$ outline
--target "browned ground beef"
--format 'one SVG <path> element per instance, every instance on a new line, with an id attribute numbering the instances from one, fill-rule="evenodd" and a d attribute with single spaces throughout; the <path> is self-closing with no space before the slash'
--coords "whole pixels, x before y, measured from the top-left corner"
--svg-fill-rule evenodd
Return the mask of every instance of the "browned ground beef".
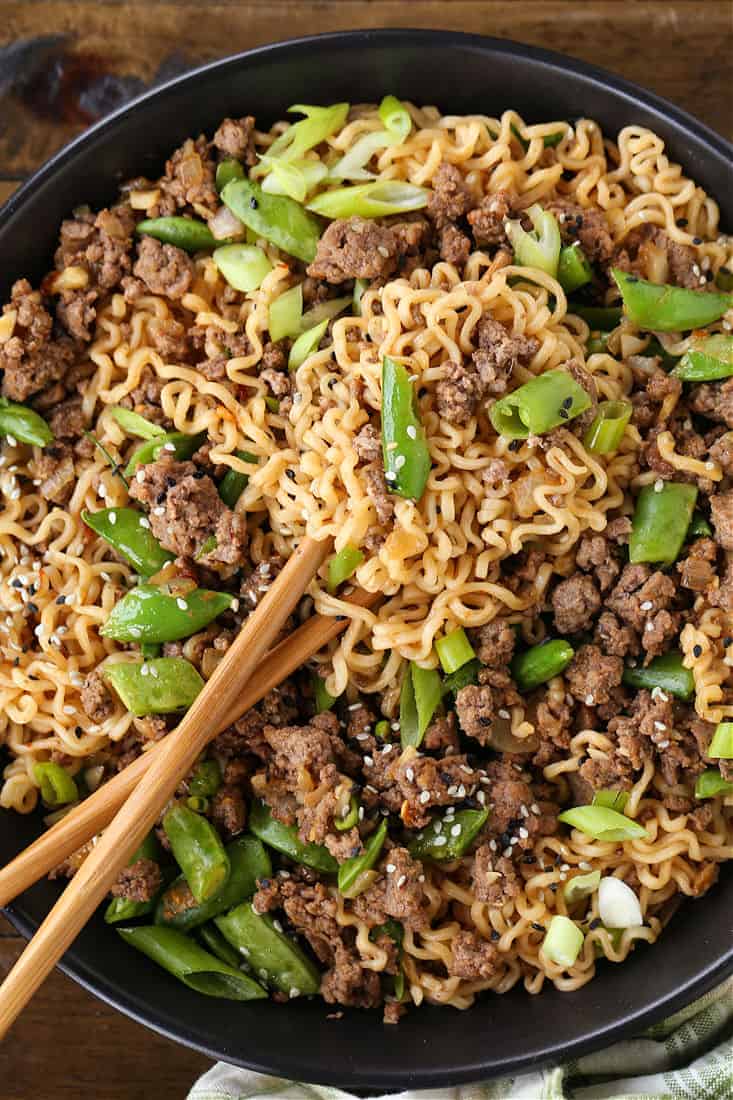
<path id="1" fill-rule="evenodd" d="M 601 606 L 601 596 L 593 582 L 587 575 L 575 574 L 556 586 L 552 594 L 552 603 L 557 631 L 561 635 L 574 634 L 588 629 Z"/>
<path id="2" fill-rule="evenodd" d="M 237 120 L 230 118 L 224 119 L 216 131 L 213 138 L 213 144 L 224 158 L 232 158 L 242 161 L 248 166 L 253 166 L 258 162 L 254 146 L 254 136 L 255 120 L 253 116 L 246 116 Z"/>
<path id="3" fill-rule="evenodd" d="M 353 217 L 347 221 L 339 220 L 331 222 L 319 241 L 315 258 L 307 270 L 310 276 L 333 283 L 339 283 L 351 278 L 384 278 L 396 270 L 399 255 L 398 238 L 392 229 L 368 219 Z"/>
<path id="4" fill-rule="evenodd" d="M 472 194 L 465 182 L 462 173 L 455 165 L 442 162 L 431 182 L 432 192 L 427 209 L 428 216 L 432 219 L 438 229 L 442 229 L 464 216 L 475 204 Z"/>
<path id="5" fill-rule="evenodd" d="M 10 302 L 3 307 L 3 313 L 15 313 L 15 320 L 12 336 L 0 345 L 0 368 L 3 372 L 2 395 L 14 401 L 23 402 L 50 384 L 64 378 L 75 357 L 74 345 L 67 339 L 52 339 L 53 320 L 38 291 L 33 291 L 28 281 L 22 278 L 12 286 Z"/>
<path id="6" fill-rule="evenodd" d="M 502 190 L 498 191 L 484 197 L 476 208 L 468 213 L 467 219 L 469 223 L 477 246 L 482 247 L 500 244 L 506 240 L 506 235 L 504 227 L 505 220 L 510 216 L 512 198 L 509 192 Z"/>
<path id="7" fill-rule="evenodd" d="M 142 858 L 122 869 L 116 882 L 111 889 L 112 896 L 138 902 L 146 902 L 151 900 L 155 895 L 160 887 L 162 880 L 162 874 L 158 863 L 150 859 Z"/>
<path id="8" fill-rule="evenodd" d="M 189 256 L 181 249 L 169 244 L 162 244 L 154 238 L 145 236 L 141 240 L 138 246 L 138 257 L 133 269 L 134 275 L 142 281 L 153 294 L 158 294 L 174 299 L 180 299 L 189 289 L 193 280 L 193 263 Z"/>

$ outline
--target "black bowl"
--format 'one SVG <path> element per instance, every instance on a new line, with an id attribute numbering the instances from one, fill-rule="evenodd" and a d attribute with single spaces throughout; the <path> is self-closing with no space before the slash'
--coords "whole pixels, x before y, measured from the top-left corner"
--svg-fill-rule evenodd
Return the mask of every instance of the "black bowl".
<path id="1" fill-rule="evenodd" d="M 444 32 L 400 31 L 342 33 L 265 47 L 203 67 L 145 96 L 98 124 L 52 159 L 10 200 L 0 217 L 0 292 L 4 297 L 12 280 L 22 275 L 38 280 L 49 266 L 60 221 L 76 204 L 109 202 L 118 181 L 143 173 L 155 178 L 167 154 L 188 135 L 212 130 L 223 116 L 253 113 L 264 123 L 280 118 L 291 103 L 378 100 L 386 91 L 449 111 L 497 114 L 510 105 L 531 122 L 589 115 L 611 134 L 630 122 L 650 126 L 667 141 L 670 155 L 721 204 L 724 222 L 733 226 L 732 146 L 677 108 L 608 73 L 555 54 L 502 41 Z M 684 904 L 657 945 L 639 948 L 622 966 L 604 965 L 593 983 L 572 994 L 549 990 L 532 998 L 519 987 L 502 997 L 488 996 L 467 1012 L 426 1007 L 410 1012 L 397 1028 L 384 1026 L 376 1013 L 348 1012 L 339 1020 L 327 1020 L 328 1007 L 320 1002 L 234 1004 L 193 994 L 124 945 L 97 915 L 64 958 L 62 968 L 92 992 L 152 1028 L 215 1057 L 278 1075 L 345 1086 L 381 1088 L 445 1086 L 515 1071 L 603 1046 L 676 1010 L 733 972 L 730 875 L 701 902 Z M 21 933 L 30 935 L 58 896 L 58 885 L 44 881 L 23 895 L 7 913 Z M 9 860 L 39 833 L 39 820 L 2 814 L 0 859 Z"/>

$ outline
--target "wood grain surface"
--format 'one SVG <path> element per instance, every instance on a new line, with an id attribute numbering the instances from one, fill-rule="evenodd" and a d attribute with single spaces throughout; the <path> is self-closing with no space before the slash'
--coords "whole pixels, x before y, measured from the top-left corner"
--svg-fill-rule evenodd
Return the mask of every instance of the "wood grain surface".
<path id="1" fill-rule="evenodd" d="M 730 93 L 733 49 L 733 5 L 726 0 L 323 0 L 302 3 L 297 0 L 213 0 L 0 0 L 0 204 L 26 175 L 86 125 L 143 88 L 201 62 L 277 39 L 280 27 L 290 36 L 361 27 L 426 27 L 462 30 L 517 40 L 554 49 L 610 69 L 673 100 L 728 138 L 733 138 L 733 98 Z M 4 1100 L 183 1100 L 194 1078 L 210 1064 L 206 1058 L 178 1046 L 131 1022 L 55 971 L 0 1049 L 0 1094 Z M 20 952 L 23 941 L 0 916 L 0 975 L 6 973 Z"/>

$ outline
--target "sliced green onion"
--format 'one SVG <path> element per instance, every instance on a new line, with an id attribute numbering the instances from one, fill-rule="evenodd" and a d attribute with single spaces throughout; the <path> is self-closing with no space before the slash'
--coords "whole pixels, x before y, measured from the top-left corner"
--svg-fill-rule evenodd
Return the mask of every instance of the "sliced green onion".
<path id="1" fill-rule="evenodd" d="M 243 166 L 237 159 L 231 158 L 223 161 L 217 166 L 215 179 L 217 191 L 221 192 L 228 183 L 233 180 L 243 179 L 245 176 L 245 171 Z"/>
<path id="2" fill-rule="evenodd" d="M 390 135 L 395 144 L 403 144 L 412 129 L 412 123 L 409 113 L 403 103 L 391 94 L 384 97 L 379 107 L 379 116 L 383 125 Z"/>
<path id="3" fill-rule="evenodd" d="M 567 667 L 574 655 L 573 646 L 561 639 L 555 639 L 534 646 L 514 657 L 510 666 L 513 677 L 520 691 L 528 692 L 558 675 Z"/>
<path id="4" fill-rule="evenodd" d="M 361 301 L 365 291 L 369 288 L 369 280 L 365 279 L 355 279 L 354 285 L 352 305 L 354 316 L 362 316 L 361 305 Z"/>
<path id="5" fill-rule="evenodd" d="M 515 262 L 520 266 L 536 268 L 554 277 L 557 273 L 561 246 L 560 230 L 556 219 L 552 213 L 543 210 L 539 204 L 533 204 L 526 211 L 534 227 L 534 232 L 526 232 L 522 227 L 520 221 L 507 221 L 506 226 L 506 233 L 514 249 Z"/>
<path id="6" fill-rule="evenodd" d="M 612 809 L 595 805 L 587 805 L 571 808 L 558 815 L 558 820 L 593 838 L 604 842 L 623 841 L 647 836 L 646 830 L 635 821 Z"/>
<path id="7" fill-rule="evenodd" d="M 424 427 L 421 421 L 415 393 L 406 367 L 385 355 L 382 367 L 382 443 L 385 478 L 391 490 L 402 496 L 416 501 L 421 498 L 426 486 L 431 467 L 431 460 Z"/>
<path id="8" fill-rule="evenodd" d="M 620 790 L 603 789 L 595 792 L 593 796 L 592 805 L 613 809 L 620 813 L 624 812 L 629 796 L 628 791 Z"/>
<path id="9" fill-rule="evenodd" d="M 304 203 L 307 195 L 311 191 L 328 175 L 328 168 L 319 160 L 306 160 L 290 163 L 264 156 L 261 163 L 271 170 L 263 182 L 263 191 L 270 194 L 287 196 L 300 203 Z"/>
<path id="10" fill-rule="evenodd" d="M 314 701 L 315 701 L 316 713 L 322 713 L 331 709 L 336 701 L 337 697 L 332 696 L 326 689 L 325 682 L 317 673 L 313 673 L 313 679 Z"/>
<path id="11" fill-rule="evenodd" d="M 346 860 L 339 865 L 337 879 L 339 892 L 345 897 L 352 898 L 362 892 L 370 884 L 366 873 L 372 870 L 379 857 L 387 835 L 387 822 L 383 819 L 378 828 L 367 841 L 361 854 Z"/>
<path id="12" fill-rule="evenodd" d="M 557 270 L 557 278 L 565 293 L 569 294 L 584 285 L 592 281 L 593 275 L 592 269 L 578 241 L 570 245 L 561 248 L 559 258 Z"/>
<path id="13" fill-rule="evenodd" d="M 733 304 L 733 296 L 706 291 L 700 291 L 668 285 L 660 285 L 645 281 L 614 267 L 612 274 L 621 293 L 627 316 L 639 328 L 650 331 L 684 331 L 703 327 L 719 319 Z"/>
<path id="14" fill-rule="evenodd" d="M 312 354 L 316 351 L 328 327 L 328 320 L 324 320 L 319 324 L 307 330 L 300 335 L 290 349 L 288 364 L 289 370 L 295 370 Z"/>
<path id="15" fill-rule="evenodd" d="M 157 436 L 165 434 L 165 429 L 159 425 L 150 421 L 133 411 L 119 406 L 110 407 L 110 414 L 126 433 L 144 439 L 152 439 Z"/>
<path id="16" fill-rule="evenodd" d="M 596 891 L 601 880 L 601 873 L 599 869 L 588 873 L 575 876 L 566 882 L 563 889 L 563 895 L 566 902 L 570 905 L 582 899 L 591 895 Z"/>
<path id="17" fill-rule="evenodd" d="M 268 326 L 271 341 L 276 342 L 285 337 L 297 336 L 300 330 L 303 303 L 302 284 L 298 284 L 281 294 L 270 303 Z"/>
<path id="18" fill-rule="evenodd" d="M 695 683 L 692 671 L 684 667 L 682 655 L 678 652 L 669 652 L 654 658 L 647 666 L 625 667 L 623 675 L 623 682 L 630 687 L 652 691 L 657 688 L 686 701 L 692 698 L 695 691 Z"/>
<path id="19" fill-rule="evenodd" d="M 247 293 L 259 288 L 266 275 L 272 270 L 272 264 L 262 249 L 253 245 L 235 243 L 221 246 L 214 251 L 212 257 L 216 266 L 228 284 L 236 290 Z"/>
<path id="20" fill-rule="evenodd" d="M 391 729 L 390 722 L 386 719 L 381 719 L 375 724 L 374 731 L 375 735 L 381 740 L 386 740 L 390 739 L 390 733 Z"/>
<path id="21" fill-rule="evenodd" d="M 543 137 L 543 144 L 545 148 L 556 147 L 562 140 L 567 131 L 559 131 L 548 134 Z M 521 145 L 525 152 L 530 148 L 530 141 L 524 138 L 516 125 L 512 123 L 510 129 Z"/>
<path id="22" fill-rule="evenodd" d="M 705 537 L 711 537 L 713 533 L 710 525 L 703 515 L 699 512 L 695 512 L 688 528 L 687 537 L 688 541 L 698 538 Z"/>
<path id="23" fill-rule="evenodd" d="M 186 804 L 192 811 L 199 813 L 204 814 L 208 811 L 210 805 L 210 801 L 208 797 L 196 795 L 187 797 Z"/>
<path id="24" fill-rule="evenodd" d="M 607 400 L 599 404 L 597 414 L 584 437 L 584 445 L 589 452 L 600 454 L 607 454 L 617 451 L 622 440 L 633 410 L 631 403 L 624 400 Z"/>
<path id="25" fill-rule="evenodd" d="M 329 178 L 336 180 L 367 180 L 375 178 L 374 174 L 367 171 L 365 166 L 376 152 L 393 144 L 392 136 L 384 130 L 364 134 L 332 167 L 329 172 Z"/>
<path id="26" fill-rule="evenodd" d="M 334 825 L 337 831 L 347 831 L 354 827 L 358 824 L 360 807 L 358 799 L 353 795 L 350 800 L 349 809 L 345 816 L 338 818 L 334 818 Z"/>
<path id="27" fill-rule="evenodd" d="M 718 770 L 714 769 L 708 769 L 697 777 L 694 794 L 696 798 L 701 799 L 709 798 L 729 794 L 733 791 L 733 782 L 724 779 Z"/>
<path id="28" fill-rule="evenodd" d="M 304 332 L 325 320 L 330 320 L 337 316 L 349 307 L 352 303 L 352 296 L 344 296 L 325 300 L 315 305 L 302 316 L 300 331 Z"/>
<path id="29" fill-rule="evenodd" d="M 307 152 L 324 141 L 344 125 L 349 109 L 349 103 L 342 102 L 326 107 L 307 105 L 292 105 L 287 112 L 303 114 L 304 118 L 291 126 L 277 138 L 267 151 L 267 160 L 281 159 L 286 162 L 298 161 Z"/>
<path id="30" fill-rule="evenodd" d="M 592 398 L 567 370 L 557 368 L 544 372 L 494 403 L 490 410 L 491 423 L 498 434 L 511 439 L 523 439 L 531 435 L 540 435 L 567 423 L 590 407 Z"/>
<path id="31" fill-rule="evenodd" d="M 660 489 L 656 484 L 642 487 L 637 500 L 632 522 L 632 529 L 629 542 L 629 560 L 633 563 L 649 562 L 671 564 L 678 556 L 684 543 L 697 499 L 698 491 L 696 486 L 683 483 L 663 482 Z"/>
<path id="32" fill-rule="evenodd" d="M 463 628 L 459 627 L 435 642 L 435 647 L 443 669 L 448 674 L 454 673 L 477 656 L 469 641 Z"/>
<path id="33" fill-rule="evenodd" d="M 270 395 L 266 395 L 264 399 L 267 407 L 270 411 L 274 413 L 279 413 L 280 403 L 278 399 Z"/>
<path id="34" fill-rule="evenodd" d="M 692 345 L 671 373 L 684 381 L 693 382 L 716 381 L 733 376 L 733 337 L 720 334 L 716 334 Z"/>
<path id="35" fill-rule="evenodd" d="M 77 800 L 79 795 L 76 783 L 66 770 L 57 763 L 49 761 L 34 763 L 34 776 L 40 788 L 42 801 L 49 807 L 58 807 Z"/>
<path id="36" fill-rule="evenodd" d="M 607 353 L 607 342 L 609 333 L 600 332 L 589 337 L 587 346 L 587 355 L 600 354 Z"/>
<path id="37" fill-rule="evenodd" d="M 363 551 L 347 543 L 335 556 L 330 559 L 328 566 L 328 590 L 332 593 L 346 580 L 350 577 L 364 560 Z"/>
<path id="38" fill-rule="evenodd" d="M 482 666 L 478 659 L 473 659 L 460 667 L 457 671 L 444 677 L 442 686 L 444 695 L 450 693 L 455 695 L 464 687 L 469 685 L 478 683 L 478 674 Z"/>
<path id="39" fill-rule="evenodd" d="M 307 209 L 330 219 L 357 217 L 372 218 L 410 212 L 424 208 L 428 204 L 429 190 L 405 181 L 393 180 L 378 180 L 357 186 L 341 188 L 323 192 L 309 203 Z"/>
<path id="40" fill-rule="evenodd" d="M 733 721 L 723 721 L 718 724 L 710 744 L 707 754 L 711 759 L 733 759 Z"/>
<path id="41" fill-rule="evenodd" d="M 566 969 L 572 967 L 576 961 L 582 949 L 584 938 L 582 931 L 574 922 L 564 915 L 557 914 L 552 917 L 542 945 L 543 952 L 549 960 Z"/>
<path id="42" fill-rule="evenodd" d="M 223 202 L 249 230 L 280 248 L 285 252 L 296 257 L 306 263 L 310 263 L 315 257 L 318 242 L 321 235 L 321 226 L 317 219 L 308 214 L 300 204 L 286 196 L 267 194 L 253 179 L 231 180 L 223 190 L 221 196 Z"/>
<path id="43" fill-rule="evenodd" d="M 400 700 L 400 720 L 401 742 L 403 748 L 412 745 L 417 748 L 422 742 L 426 730 L 442 698 L 442 686 L 439 673 L 433 669 L 424 669 L 411 661 L 403 679 Z"/>

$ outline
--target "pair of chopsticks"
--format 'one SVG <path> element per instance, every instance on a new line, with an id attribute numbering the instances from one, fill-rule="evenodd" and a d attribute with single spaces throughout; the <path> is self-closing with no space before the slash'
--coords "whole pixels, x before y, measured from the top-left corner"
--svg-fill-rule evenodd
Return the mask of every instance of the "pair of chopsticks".
<path id="1" fill-rule="evenodd" d="M 244 623 L 240 633 L 176 730 L 107 782 L 0 871 L 0 905 L 6 904 L 103 829 L 105 830 L 0 986 L 0 1033 L 2 1037 L 97 908 L 170 799 L 209 741 L 283 680 L 346 626 L 346 621 L 316 615 L 265 656 L 330 549 L 330 543 L 304 538 L 255 610 Z M 377 597 L 361 592 L 350 601 L 366 607 Z"/>

